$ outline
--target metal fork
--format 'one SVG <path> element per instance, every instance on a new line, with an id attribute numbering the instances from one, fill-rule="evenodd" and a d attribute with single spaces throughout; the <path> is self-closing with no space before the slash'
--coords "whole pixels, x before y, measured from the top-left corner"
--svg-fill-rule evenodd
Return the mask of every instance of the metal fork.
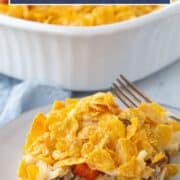
<path id="1" fill-rule="evenodd" d="M 122 75 L 120 75 L 112 85 L 111 90 L 114 95 L 123 103 L 126 107 L 131 108 L 137 107 L 138 105 L 144 102 L 147 103 L 152 103 L 153 101 L 148 97 L 133 83 L 125 77 Z M 174 120 L 180 121 L 180 117 L 179 117 L 171 112 L 168 111 L 168 114 L 169 118 L 176 119 Z"/>

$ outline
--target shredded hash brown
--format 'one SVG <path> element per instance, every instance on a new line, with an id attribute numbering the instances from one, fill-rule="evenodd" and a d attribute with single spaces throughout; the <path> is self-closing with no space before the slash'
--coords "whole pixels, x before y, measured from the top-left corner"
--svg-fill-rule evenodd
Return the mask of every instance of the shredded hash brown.
<path id="1" fill-rule="evenodd" d="M 177 174 L 179 166 L 170 162 L 171 157 L 178 155 L 180 140 L 180 123 L 172 119 L 168 118 L 166 110 L 156 103 L 142 104 L 137 108 L 125 109 L 120 109 L 114 97 L 109 93 L 99 93 L 80 99 L 67 99 L 64 101 L 55 101 L 52 108 L 48 114 L 38 113 L 34 119 L 30 130 L 27 136 L 26 142 L 23 148 L 23 156 L 18 171 L 18 175 L 21 180 L 52 179 L 66 175 L 71 168 L 77 165 L 85 164 L 93 170 L 113 177 L 118 180 L 126 180 L 155 179 L 158 167 L 160 172 L 165 172 L 166 178 Z"/>

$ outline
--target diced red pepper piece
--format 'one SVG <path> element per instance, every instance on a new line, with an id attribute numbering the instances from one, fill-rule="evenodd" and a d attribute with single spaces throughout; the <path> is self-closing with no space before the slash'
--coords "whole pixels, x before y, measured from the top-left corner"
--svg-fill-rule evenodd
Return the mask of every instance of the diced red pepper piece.
<path id="1" fill-rule="evenodd" d="M 87 164 L 79 164 L 81 165 L 77 165 L 73 167 L 73 174 L 77 176 L 78 176 L 84 180 L 95 180 L 96 178 L 99 174 L 100 173 L 96 170 L 94 170 L 90 168 L 89 167 Z"/>

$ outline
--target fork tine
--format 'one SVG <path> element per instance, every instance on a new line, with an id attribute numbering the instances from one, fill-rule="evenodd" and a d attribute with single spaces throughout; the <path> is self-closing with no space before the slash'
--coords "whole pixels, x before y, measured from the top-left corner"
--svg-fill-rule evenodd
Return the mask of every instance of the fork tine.
<path id="1" fill-rule="evenodd" d="M 137 105 L 125 94 L 124 93 L 117 84 L 113 83 L 112 89 L 114 93 L 115 92 L 118 97 L 122 102 L 125 106 L 130 108 L 131 107 L 136 107 Z"/>
<path id="2" fill-rule="evenodd" d="M 111 90 L 116 97 L 118 97 L 118 98 L 125 106 L 126 107 L 130 108 L 133 106 L 131 104 L 127 103 L 124 99 L 124 97 L 123 99 L 121 95 L 120 95 L 118 90 L 114 87 L 112 87 Z"/>
<path id="3" fill-rule="evenodd" d="M 125 102 L 122 97 L 117 93 L 115 88 L 111 88 L 111 90 L 114 94 L 117 98 L 118 96 L 118 100 L 119 98 L 120 100 L 126 107 L 130 108 L 131 107 L 127 102 L 126 104 L 126 100 Z"/>
<path id="4" fill-rule="evenodd" d="M 149 99 L 151 98 L 148 98 L 138 87 L 137 89 L 137 85 L 136 87 L 132 82 L 127 79 L 121 74 L 120 76 L 133 90 L 138 94 L 147 102 L 153 102 Z"/>
<path id="5" fill-rule="evenodd" d="M 141 103 L 141 100 L 129 89 L 127 85 L 122 82 L 119 78 L 116 79 L 117 81 L 122 87 L 123 88 L 131 95 L 134 99 L 135 100 L 139 103 Z"/>

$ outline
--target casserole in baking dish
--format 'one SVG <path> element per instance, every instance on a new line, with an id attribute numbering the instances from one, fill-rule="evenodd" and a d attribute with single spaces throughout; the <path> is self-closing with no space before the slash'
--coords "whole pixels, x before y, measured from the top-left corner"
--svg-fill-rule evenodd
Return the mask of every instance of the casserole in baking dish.
<path id="1" fill-rule="evenodd" d="M 111 83 L 118 74 L 122 73 L 134 80 L 140 79 L 160 69 L 176 60 L 180 57 L 179 45 L 180 41 L 180 3 L 176 2 L 171 5 L 165 7 L 146 15 L 126 21 L 112 24 L 90 27 L 72 27 L 51 25 L 28 21 L 6 16 L 7 15 L 0 15 L 0 38 L 1 36 L 0 47 L 1 51 L 0 56 L 0 72 L 22 79 L 33 79 L 62 86 L 64 88 L 74 90 L 90 90 L 105 89 L 109 87 Z"/>

